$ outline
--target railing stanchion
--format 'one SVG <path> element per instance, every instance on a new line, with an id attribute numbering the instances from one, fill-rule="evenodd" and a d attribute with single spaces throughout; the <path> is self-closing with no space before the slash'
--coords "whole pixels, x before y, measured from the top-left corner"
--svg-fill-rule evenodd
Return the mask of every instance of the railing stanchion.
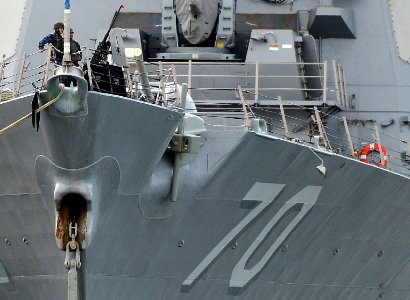
<path id="1" fill-rule="evenodd" d="M 245 126 L 247 128 L 251 127 L 250 126 L 250 122 L 249 117 L 247 112 L 247 108 L 244 95 L 243 96 L 243 91 L 240 85 L 239 84 L 238 89 L 239 94 L 243 109 L 244 112 Z"/>
<path id="2" fill-rule="evenodd" d="M 328 139 L 325 129 L 323 125 L 323 123 L 321 119 L 320 114 L 316 106 L 314 108 L 316 120 L 316 122 L 318 126 L 320 136 L 325 140 L 325 143 L 328 149 L 330 149 L 332 152 L 332 148 Z"/>
<path id="3" fill-rule="evenodd" d="M 2 97 L 4 84 L 3 82 L 4 74 L 5 61 L 3 61 L 0 65 L 0 102 L 2 101 Z"/>
<path id="4" fill-rule="evenodd" d="M 192 81 L 192 60 L 189 60 L 188 67 L 188 93 L 191 97 Z"/>
<path id="5" fill-rule="evenodd" d="M 284 127 L 285 133 L 285 137 L 288 138 L 289 138 L 289 133 L 287 124 L 286 117 L 284 110 L 282 98 L 281 96 L 278 96 L 278 100 L 280 108 L 280 110 Z"/>
<path id="6" fill-rule="evenodd" d="M 47 54 L 46 63 L 44 71 L 43 83 L 42 85 L 44 88 L 48 80 L 49 68 L 51 58 L 52 48 L 50 45 L 47 49 Z"/>
<path id="7" fill-rule="evenodd" d="M 342 101 L 340 95 L 340 88 L 338 72 L 338 67 L 335 60 L 332 61 L 333 67 L 334 79 L 335 89 L 337 101 L 338 104 L 343 106 Z"/>
<path id="8" fill-rule="evenodd" d="M 256 62 L 255 67 L 255 100 L 254 98 L 255 104 L 258 104 L 259 100 L 259 62 Z"/>
<path id="9" fill-rule="evenodd" d="M 382 146 L 380 136 L 379 128 L 377 124 L 374 125 L 374 126 L 376 138 L 377 143 L 379 147 L 379 151 L 380 157 L 381 167 L 384 167 L 385 165 L 385 163 L 384 154 L 382 150 Z"/>
<path id="10" fill-rule="evenodd" d="M 328 68 L 327 61 L 324 61 L 323 66 L 323 103 L 326 104 L 327 102 L 327 76 Z"/>
<path id="11" fill-rule="evenodd" d="M 342 67 L 340 67 L 341 71 L 342 85 L 342 94 L 344 106 L 344 108 L 348 109 L 347 108 L 349 107 L 347 102 L 346 91 L 346 84 L 345 73 Z"/>
<path id="12" fill-rule="evenodd" d="M 181 104 L 181 99 L 179 90 L 178 85 L 176 72 L 175 65 L 173 65 L 171 66 L 173 78 L 175 90 L 176 101 L 176 105 L 178 108 Z"/>
<path id="13" fill-rule="evenodd" d="M 164 79 L 165 75 L 164 74 L 163 65 L 161 61 L 159 61 L 159 71 L 160 81 L 158 89 L 159 89 L 157 94 L 156 103 L 157 104 L 159 104 L 159 99 L 161 94 L 162 100 L 162 101 L 165 105 L 167 102 L 165 88 L 165 83 Z"/>
<path id="14" fill-rule="evenodd" d="M 19 74 L 17 82 L 16 92 L 16 96 L 17 98 L 20 94 L 20 91 L 23 77 L 24 71 L 26 67 L 26 63 L 27 53 L 25 52 L 22 59 L 20 67 Z"/>
<path id="15" fill-rule="evenodd" d="M 352 157 L 355 157 L 355 153 L 351 136 L 347 120 L 345 116 L 343 116 L 343 121 L 346 133 L 346 134 L 348 141 L 350 150 Z"/>

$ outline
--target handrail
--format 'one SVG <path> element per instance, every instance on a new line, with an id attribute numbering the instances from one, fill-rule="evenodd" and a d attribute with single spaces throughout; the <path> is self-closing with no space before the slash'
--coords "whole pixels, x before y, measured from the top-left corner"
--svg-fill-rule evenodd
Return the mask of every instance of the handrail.
<path id="1" fill-rule="evenodd" d="M 189 93 L 218 93 L 224 93 L 229 96 L 221 98 L 197 101 L 205 107 L 197 114 L 209 117 L 219 116 L 226 118 L 245 119 L 254 106 L 258 105 L 259 116 L 255 110 L 252 114 L 252 118 L 265 117 L 261 112 L 265 111 L 261 103 L 267 103 L 278 107 L 282 106 L 282 112 L 269 110 L 269 114 L 279 114 L 279 118 L 269 120 L 269 130 L 273 134 L 287 138 L 295 138 L 311 145 L 311 140 L 315 132 L 314 126 L 321 129 L 326 137 L 327 149 L 341 149 L 336 151 L 357 159 L 357 152 L 363 144 L 376 143 L 382 144 L 388 149 L 388 163 L 399 168 L 409 169 L 406 175 L 410 174 L 410 168 L 403 165 L 403 152 L 385 146 L 404 142 L 409 149 L 406 157 L 410 157 L 410 141 L 402 141 L 382 130 L 376 134 L 374 126 L 363 126 L 345 118 L 338 118 L 320 111 L 314 113 L 314 108 L 321 100 L 323 104 L 328 104 L 328 94 L 331 90 L 328 83 L 327 62 L 318 64 L 290 63 L 286 65 L 316 65 L 323 70 L 320 76 L 287 74 L 281 75 L 262 72 L 263 68 L 267 66 L 278 65 L 283 66 L 287 63 L 256 63 L 248 64 L 236 62 L 222 64 L 227 65 L 247 65 L 253 73 L 242 74 L 200 74 L 201 68 L 194 68 L 210 63 L 200 62 L 179 62 L 167 63 L 163 62 L 160 64 L 145 63 L 149 65 L 160 66 L 162 71 L 153 73 L 158 81 L 155 87 L 158 93 L 162 93 L 163 101 L 159 101 L 160 105 L 178 107 L 178 87 L 175 87 L 175 82 L 181 84 L 189 82 Z M 9 100 L 13 90 L 23 95 L 33 92 L 29 87 L 40 82 L 44 85 L 47 81 L 50 64 L 50 56 L 38 51 L 16 59 L 0 62 L 0 102 L 3 95 Z M 334 83 L 336 103 L 344 108 L 350 107 L 346 97 L 346 82 L 343 68 L 334 62 Z M 296 87 L 280 85 L 275 87 L 271 84 L 279 79 L 298 80 L 318 77 L 322 82 L 322 88 L 314 88 L 303 85 Z M 300 101 L 280 95 L 290 91 L 322 91 L 322 97 L 318 99 Z M 127 94 L 131 97 L 138 98 L 138 84 L 136 78 L 138 73 L 126 71 L 123 79 L 129 82 Z M 299 119 L 291 114 L 286 114 L 285 107 L 307 111 L 320 116 L 315 118 L 316 122 L 324 121 L 319 125 L 315 124 L 314 120 Z M 340 134 L 340 130 L 328 127 L 326 120 L 330 118 L 335 118 L 346 130 L 346 139 Z M 115 76 L 94 72 L 88 76 L 108 76 L 108 81 L 122 79 L 121 75 Z M 200 78 L 216 78 L 214 86 L 205 87 Z M 358 130 L 351 132 L 364 131 L 352 137 L 348 126 L 361 126 Z M 175 66 L 187 66 L 183 74 L 175 70 Z M 229 106 L 236 101 L 238 110 L 230 110 Z M 11 75 L 6 70 L 11 66 L 15 67 L 11 71 L 20 70 Z M 237 83 L 237 80 L 249 80 L 246 85 Z M 299 132 L 295 129 L 303 125 L 306 130 Z M 238 97 L 238 86 L 241 86 L 241 91 L 242 97 Z M 38 62 L 29 69 L 28 64 L 34 61 Z M 31 59 L 41 55 L 40 59 Z M 279 96 L 271 95 L 275 91 Z M 226 100 L 223 103 L 215 99 Z M 51 47 L 49 47 L 47 54 L 51 52 Z M 281 120 L 287 124 L 280 124 Z M 214 63 L 217 66 L 223 63 Z M 220 80 L 222 77 L 229 80 Z M 363 136 L 370 137 L 365 140 Z M 222 104 L 228 104 L 225 108 Z M 235 126 L 243 129 L 243 126 Z M 377 140 L 372 136 L 378 136 Z M 212 103 L 217 105 L 212 107 Z M 245 107 L 245 111 L 240 111 Z"/>
<path id="2" fill-rule="evenodd" d="M 336 86 L 329 85 L 329 80 L 328 65 L 326 61 L 319 63 L 289 62 L 268 62 L 264 63 L 258 62 L 194 62 L 191 61 L 187 62 L 161 62 L 162 69 L 172 65 L 182 69 L 177 76 L 179 83 L 187 83 L 189 88 L 190 93 L 207 90 L 216 92 L 236 89 L 238 84 L 242 85 L 243 89 L 251 91 L 255 91 L 254 99 L 247 99 L 250 101 L 261 104 L 261 101 L 267 101 L 258 96 L 261 93 L 267 93 L 277 98 L 280 92 L 287 91 L 288 94 L 283 96 L 288 99 L 305 101 L 306 102 L 312 101 L 312 106 L 317 105 L 320 100 L 323 104 L 338 105 L 342 107 L 346 107 L 333 92 L 341 89 Z M 209 73 L 209 67 L 203 71 L 202 65 L 244 66 L 245 71 L 240 74 L 232 74 L 233 69 L 229 68 L 222 69 L 218 68 L 218 74 Z M 316 66 L 321 72 L 317 74 L 311 73 L 306 73 L 299 70 L 309 66 Z M 269 103 L 276 106 L 280 104 L 276 101 Z M 147 63 L 147 65 L 158 65 L 154 63 Z M 212 83 L 205 86 L 204 82 Z M 219 79 L 213 82 L 212 79 Z M 289 97 L 289 92 L 293 96 Z"/>
<path id="3" fill-rule="evenodd" d="M 3 92 L 8 93 L 12 92 L 13 98 L 25 95 L 30 93 L 34 93 L 35 88 L 41 89 L 44 88 L 49 76 L 50 69 L 56 65 L 51 56 L 52 51 L 59 51 L 50 44 L 47 48 L 31 53 L 24 53 L 23 56 L 6 61 L 0 62 L 0 103 L 2 100 L 2 96 Z M 23 87 L 27 87 L 29 86 L 34 86 L 33 89 L 22 89 Z M 77 53 L 83 52 L 81 51 L 75 52 Z M 10 100 L 8 96 L 6 100 Z"/>
<path id="4" fill-rule="evenodd" d="M 13 97 L 18 97 L 35 91 L 33 90 L 22 90 L 23 87 L 32 86 L 42 81 L 48 65 L 47 61 L 49 60 L 44 57 L 40 58 L 40 63 L 38 64 L 39 59 L 38 57 L 43 56 L 42 51 L 38 51 L 31 53 L 26 53 L 21 57 L 2 62 L 2 75 L 0 78 L 0 102 L 3 92 L 13 92 Z M 34 61 L 36 65 L 31 65 Z"/>

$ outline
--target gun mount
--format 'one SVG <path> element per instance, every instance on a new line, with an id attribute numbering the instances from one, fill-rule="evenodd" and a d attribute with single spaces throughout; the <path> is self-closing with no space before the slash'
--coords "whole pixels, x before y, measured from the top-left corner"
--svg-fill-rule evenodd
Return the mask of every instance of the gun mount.
<path id="1" fill-rule="evenodd" d="M 233 0 L 190 1 L 186 0 L 162 0 L 162 17 L 161 46 L 163 51 L 157 54 L 157 59 L 174 59 L 178 60 L 191 59 L 194 52 L 194 59 L 203 60 L 234 60 L 236 57 L 232 50 L 235 45 L 235 20 L 236 2 Z"/>
<path id="2" fill-rule="evenodd" d="M 91 64 L 102 64 L 107 63 L 107 57 L 110 52 L 111 42 L 108 40 L 110 32 L 119 14 L 121 9 L 125 6 L 121 4 L 119 8 L 115 13 L 112 20 L 110 25 L 104 37 L 101 42 L 100 41 L 91 60 Z"/>

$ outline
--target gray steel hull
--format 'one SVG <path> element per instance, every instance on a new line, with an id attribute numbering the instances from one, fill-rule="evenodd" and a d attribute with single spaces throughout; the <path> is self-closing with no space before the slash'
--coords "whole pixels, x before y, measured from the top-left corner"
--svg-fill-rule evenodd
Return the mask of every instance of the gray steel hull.
<path id="1" fill-rule="evenodd" d="M 320 154 L 327 169 L 325 177 L 315 169 L 320 162 L 308 148 L 294 143 L 254 133 L 228 132 L 208 132 L 204 137 L 206 141 L 195 161 L 181 169 L 180 192 L 176 203 L 171 203 L 167 195 L 172 174 L 170 160 L 167 154 L 156 162 L 150 180 L 139 190 L 139 171 L 134 171 L 135 176 L 121 176 L 118 191 L 112 199 L 109 210 L 100 212 L 103 217 L 87 250 L 82 253 L 81 285 L 82 295 L 87 299 L 231 299 L 267 298 L 305 299 L 353 299 L 382 295 L 391 299 L 404 298 L 408 291 L 406 270 L 410 253 L 407 249 L 407 216 L 410 208 L 407 202 L 410 186 L 407 178 L 337 155 L 332 156 Z M 67 292 L 66 271 L 63 265 L 64 252 L 57 250 L 54 237 L 55 212 L 52 208 L 52 199 L 46 199 L 35 186 L 36 176 L 31 171 L 30 178 L 34 184 L 23 192 L 12 194 L 3 183 L 1 227 L 3 231 L 2 238 L 9 240 L 10 245 L 2 244 L 0 248 L 0 260 L 4 267 L 8 282 L 0 285 L 2 298 L 17 299 L 43 299 L 64 298 Z M 322 187 L 317 201 L 250 281 L 242 288 L 229 287 L 234 267 L 261 232 L 290 198 L 307 186 Z M 244 198 L 255 183 L 284 185 L 282 193 L 236 235 L 230 232 L 258 206 L 258 201 L 243 204 Z M 259 261 L 296 215 L 290 212 L 280 220 L 246 264 L 249 269 Z M 213 260 L 208 260 L 206 269 L 189 285 L 182 284 L 220 241 L 227 237 L 231 240 Z M 27 124 L 3 136 L 3 144 L 17 136 L 32 136 L 41 145 L 41 138 Z M 130 128 L 140 127 L 147 104 L 135 103 L 133 111 L 127 109 L 136 121 Z M 106 111 L 113 115 L 121 105 L 121 99 L 114 98 L 115 103 Z M 89 112 L 93 103 L 111 97 L 95 95 L 89 98 Z M 121 174 L 127 174 L 130 165 L 119 163 Z M 9 177 L 16 180 L 27 171 L 15 171 Z M 230 150 L 221 146 L 221 140 L 236 145 Z M 119 152 L 110 154 L 120 163 L 124 157 Z M 169 136 L 178 122 L 173 122 L 167 131 Z M 161 153 L 165 151 L 148 148 L 148 152 Z M 158 117 L 168 111 L 158 108 Z M 129 155 L 132 148 L 124 142 L 121 147 L 127 147 Z M 102 122 L 99 127 L 118 125 Z M 146 146 L 151 137 L 139 142 Z M 130 120 L 123 112 L 121 120 Z M 111 139 L 110 131 L 101 130 Z M 40 147 L 36 152 L 47 155 Z M 36 164 L 33 157 L 31 168 Z"/>
<path id="2" fill-rule="evenodd" d="M 174 155 L 167 147 L 183 115 L 181 112 L 122 97 L 90 92 L 85 110 L 74 116 L 62 116 L 52 107 L 41 113 L 40 131 L 36 133 L 28 120 L 0 137 L 0 299 L 67 299 L 67 271 L 64 266 L 65 252 L 58 249 L 56 242 L 56 194 L 58 184 L 68 187 L 78 185 L 82 191 L 88 191 L 87 247 L 81 254 L 82 267 L 79 271 L 79 299 L 410 299 L 409 178 L 342 156 L 316 151 L 320 159 L 309 148 L 298 143 L 251 131 L 228 130 L 209 130 L 201 135 L 201 148 L 194 160 L 180 169 L 177 202 L 170 202 Z M 348 75 L 349 97 L 353 106 L 344 112 L 350 119 L 387 124 L 385 119 L 395 118 L 385 129 L 386 134 L 408 141 L 409 87 L 407 83 L 410 72 L 409 65 L 396 56 L 388 5 L 385 1 L 334 1 L 338 6 L 354 9 L 358 40 L 323 39 L 320 46 L 322 58 L 343 61 Z M 62 19 L 62 3 L 39 0 L 27 4 L 16 55 L 37 50 L 37 41 L 49 30 L 52 20 Z M 106 26 L 116 6 L 108 1 L 88 1 L 83 3 L 72 3 L 72 20 L 82 46 Z M 295 24 L 294 12 L 310 10 L 325 1 L 295 1 L 294 5 L 276 6 L 251 0 L 238 2 L 238 14 L 264 16 L 266 21 L 275 13 L 280 14 L 279 25 Z M 32 95 L 0 103 L 0 128 L 5 127 L 30 111 Z M 126 26 L 135 12 L 147 13 L 149 22 L 159 21 L 160 3 L 135 1 L 126 5 L 130 18 L 121 20 Z M 239 77 L 231 80 L 245 86 L 247 82 L 238 76 L 246 69 L 238 64 L 229 69 Z M 217 87 L 220 82 L 216 78 L 200 79 Z M 326 169 L 325 175 L 317 171 L 321 158 Z M 47 93 L 41 92 L 42 103 L 49 101 Z M 223 94 L 234 102 L 231 90 Z M 407 169 L 407 164 L 399 159 L 401 169 Z M 337 123 L 338 136 L 345 136 Z M 44 23 L 44 12 L 49 15 Z M 219 70 L 228 68 L 219 64 Z"/>

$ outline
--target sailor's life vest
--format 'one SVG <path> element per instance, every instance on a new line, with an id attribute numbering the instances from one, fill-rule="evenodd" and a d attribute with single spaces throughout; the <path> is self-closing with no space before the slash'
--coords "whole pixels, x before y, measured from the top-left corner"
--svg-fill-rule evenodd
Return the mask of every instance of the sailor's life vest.
<path id="1" fill-rule="evenodd" d="M 70 42 L 70 47 L 71 59 L 73 62 L 77 62 L 81 60 L 81 57 L 79 53 L 81 50 L 80 46 L 79 46 L 78 42 L 75 41 L 71 39 Z"/>
<path id="2" fill-rule="evenodd" d="M 54 56 L 62 58 L 63 57 L 64 45 L 64 39 L 62 35 L 54 33 L 54 40 L 53 45 L 57 51 L 54 51 Z M 70 42 L 70 47 L 71 59 L 73 62 L 77 62 L 81 60 L 81 57 L 79 53 L 81 50 L 80 45 L 75 41 L 71 39 Z"/>
<path id="3" fill-rule="evenodd" d="M 53 45 L 58 51 L 54 51 L 57 52 L 54 54 L 58 57 L 62 57 L 63 56 L 64 44 L 64 40 L 62 35 L 54 33 L 54 42 L 52 43 Z"/>
<path id="4" fill-rule="evenodd" d="M 369 161 L 367 157 L 371 152 L 377 152 L 377 155 L 380 155 L 380 146 L 376 143 L 372 143 L 363 148 L 360 154 L 360 161 L 367 163 L 369 163 Z M 387 153 L 386 148 L 382 146 L 381 149 L 381 150 L 383 154 L 383 158 L 384 162 L 383 166 L 387 166 L 388 161 L 387 158 Z M 382 161 L 381 158 L 376 164 L 378 167 L 382 166 Z"/>

